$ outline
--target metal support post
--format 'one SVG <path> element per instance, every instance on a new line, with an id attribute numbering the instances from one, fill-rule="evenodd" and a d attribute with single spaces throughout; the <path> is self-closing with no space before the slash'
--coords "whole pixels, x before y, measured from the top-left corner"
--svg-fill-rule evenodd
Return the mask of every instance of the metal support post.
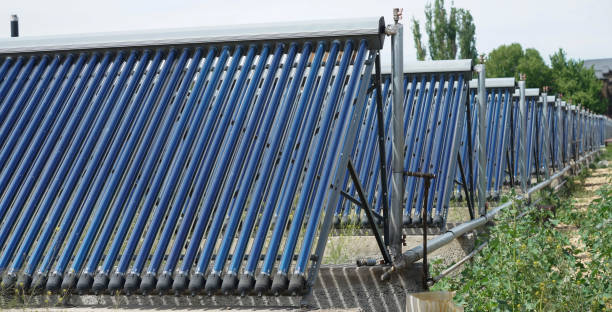
<path id="1" fill-rule="evenodd" d="M 547 181 L 550 176 L 549 167 L 552 159 L 550 156 L 550 150 L 551 152 L 549 136 L 550 131 L 549 127 L 548 110 L 548 99 L 547 95 L 548 87 L 544 87 L 544 91 L 542 95 L 543 109 L 542 108 L 543 130 L 543 135 L 541 136 L 542 142 L 542 146 L 544 158 L 544 175 Z"/>
<path id="2" fill-rule="evenodd" d="M 510 150 L 507 150 L 506 152 L 506 156 L 507 170 L 511 187 L 514 187 L 515 183 L 514 178 L 515 176 L 513 162 L 510 160 L 514 158 L 513 156 L 511 159 L 510 153 L 511 155 Z"/>
<path id="3" fill-rule="evenodd" d="M 513 187 L 515 186 L 515 181 L 516 173 L 514 170 L 516 159 L 515 160 L 516 151 L 515 149 L 516 145 L 515 138 L 516 128 L 514 112 L 515 110 L 514 108 L 515 102 L 512 98 L 510 102 L 511 103 L 510 112 L 510 142 L 509 147 L 507 151 L 508 165 L 508 171 L 510 175 L 510 186 Z"/>
<path id="4" fill-rule="evenodd" d="M 528 151 L 526 150 L 527 138 L 526 129 L 527 131 L 527 123 L 526 112 L 527 110 L 525 96 L 525 82 L 524 80 L 525 76 L 521 74 L 521 79 L 518 83 L 519 89 L 519 116 L 517 116 L 520 125 L 519 152 L 519 167 L 521 183 L 521 190 L 525 193 L 527 190 L 527 182 L 529 175 L 527 164 L 526 160 Z"/>
<path id="5" fill-rule="evenodd" d="M 384 107 L 382 94 L 381 79 L 380 53 L 377 52 L 375 60 L 375 87 L 377 88 L 376 97 L 377 129 L 378 145 L 380 168 L 381 195 L 379 197 L 382 204 L 383 226 L 383 233 L 385 244 L 388 247 L 390 243 L 389 238 L 389 212 L 387 174 L 385 139 L 384 121 L 383 112 Z"/>
<path id="6" fill-rule="evenodd" d="M 470 201 L 472 204 L 472 210 L 475 201 L 474 196 L 474 175 L 473 152 L 472 131 L 474 131 L 472 125 L 472 114 L 470 104 L 469 97 L 466 97 L 465 104 L 466 111 L 467 141 L 468 153 L 464 156 L 467 157 L 467 171 L 468 173 L 466 182 L 466 186 L 469 190 Z"/>
<path id="7" fill-rule="evenodd" d="M 392 173 L 391 202 L 389 224 L 390 229 L 389 231 L 390 253 L 394 259 L 402 256 L 402 243 L 403 197 L 405 188 L 404 183 L 404 170 L 403 166 L 404 160 L 404 137 L 403 133 L 404 125 L 403 115 L 404 109 L 403 60 L 403 25 L 398 22 L 402 12 L 398 9 L 394 9 L 394 18 L 395 24 L 393 25 L 395 32 L 391 37 L 392 51 L 392 88 L 393 92 L 392 111 L 392 162 L 391 167 Z"/>
<path id="8" fill-rule="evenodd" d="M 478 170 L 477 191 L 478 211 L 481 216 L 486 214 L 486 187 L 485 189 L 486 181 L 486 175 L 485 177 L 487 163 L 486 150 L 486 127 L 485 123 L 486 115 L 486 100 L 487 98 L 485 84 L 486 75 L 484 62 L 481 59 L 481 63 L 475 68 L 479 74 L 478 77 L 478 116 L 477 114 L 478 121 L 477 136 L 478 152 Z"/>
<path id="9" fill-rule="evenodd" d="M 429 279 L 430 281 L 429 272 L 427 254 L 427 241 L 428 221 L 426 201 L 424 201 L 422 211 L 423 216 L 422 217 L 423 241 L 423 248 L 424 252 L 423 261 L 423 268 L 424 272 L 423 279 L 423 286 L 425 290 L 429 290 Z M 424 185 L 425 187 L 425 198 L 427 198 L 430 186 L 430 180 L 434 177 L 425 177 Z"/>

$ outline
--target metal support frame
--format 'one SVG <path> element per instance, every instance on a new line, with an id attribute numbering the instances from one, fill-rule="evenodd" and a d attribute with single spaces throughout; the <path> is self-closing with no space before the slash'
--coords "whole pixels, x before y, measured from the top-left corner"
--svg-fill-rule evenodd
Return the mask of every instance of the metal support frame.
<path id="1" fill-rule="evenodd" d="M 508 170 L 510 178 L 510 186 L 513 187 L 515 186 L 515 182 L 516 172 L 514 171 L 515 157 L 516 153 L 515 146 L 515 130 L 516 128 L 515 123 L 514 108 L 515 102 L 512 98 L 512 95 L 510 95 L 511 99 L 510 100 L 511 105 L 510 110 L 510 142 L 508 150 L 506 151 L 508 160 Z"/>
<path id="2" fill-rule="evenodd" d="M 466 96 L 465 99 L 466 112 L 467 136 L 466 136 L 468 148 L 469 153 L 466 156 L 468 161 L 468 165 L 469 179 L 465 181 L 467 182 L 466 188 L 469 187 L 469 191 L 470 201 L 472 205 L 472 214 L 473 212 L 475 199 L 474 196 L 474 179 L 473 174 L 474 170 L 473 157 L 473 150 L 472 133 L 473 129 L 472 124 L 472 116 L 471 109 L 469 101 L 469 97 Z"/>
<path id="3" fill-rule="evenodd" d="M 376 240 L 378 246 L 380 250 L 383 257 L 385 263 L 390 264 L 391 262 L 391 258 L 386 248 L 383 240 L 378 229 L 375 221 L 374 220 L 374 214 L 370 207 L 357 174 L 351 160 L 349 158 L 348 165 L 348 170 L 351 178 L 359 197 L 359 203 L 363 209 L 368 219 L 371 228 Z"/>
<path id="4" fill-rule="evenodd" d="M 460 184 L 462 187 L 465 196 L 469 214 L 470 214 L 470 219 L 473 220 L 475 216 L 474 217 L 474 212 L 473 203 L 471 200 L 470 193 L 468 190 L 468 184 L 462 162 L 462 159 L 460 153 L 457 153 L 457 160 L 459 168 L 460 176 L 462 181 Z"/>
<path id="5" fill-rule="evenodd" d="M 423 261 L 423 278 L 422 283 L 425 290 L 428 290 L 429 286 L 430 279 L 429 275 L 427 255 L 427 239 L 428 223 L 427 202 L 423 200 L 423 206 L 421 210 L 422 214 L 423 247 L 424 252 Z M 431 184 L 431 180 L 435 178 L 434 174 L 427 173 L 413 172 L 406 171 L 402 173 L 407 176 L 422 178 L 424 179 L 424 198 L 427 198 L 429 194 L 429 189 Z"/>
<path id="6" fill-rule="evenodd" d="M 515 175 L 513 168 L 513 162 L 510 160 L 514 158 L 513 155 L 512 157 L 514 149 L 512 147 L 511 151 L 510 149 L 506 151 L 506 158 L 507 168 L 511 186 L 514 186 L 515 183 L 514 178 L 514 173 Z M 511 145 L 514 146 L 514 144 Z"/>
<path id="7" fill-rule="evenodd" d="M 534 115 L 534 120 L 532 121 L 535 125 L 534 129 L 535 131 L 534 135 L 535 139 L 535 144 L 533 144 L 532 153 L 533 153 L 535 172 L 536 177 L 536 181 L 540 182 L 540 161 L 539 156 L 541 153 L 541 148 L 540 144 L 541 140 L 541 135 L 540 123 L 541 123 L 539 115 L 537 111 L 537 105 L 532 108 L 536 111 Z"/>
<path id="8" fill-rule="evenodd" d="M 485 83 L 486 76 L 484 64 L 480 64 L 476 67 L 476 71 L 479 73 L 478 78 L 478 112 L 477 116 L 478 122 L 477 136 L 478 152 L 478 168 L 477 191 L 478 211 L 481 216 L 486 214 L 486 179 L 485 175 L 487 162 L 486 155 L 486 127 L 485 123 L 486 115 L 486 99 L 487 99 Z"/>
<path id="9" fill-rule="evenodd" d="M 543 104 L 542 111 L 542 116 L 543 128 L 542 132 L 543 134 L 541 138 L 542 140 L 541 148 L 543 149 L 544 165 L 545 163 L 544 172 L 544 176 L 547 180 L 550 177 L 549 166 L 551 166 L 551 162 L 553 159 L 550 155 L 551 148 L 550 147 L 549 133 L 550 133 L 548 113 L 548 102 L 547 87 L 541 96 Z"/>
<path id="10" fill-rule="evenodd" d="M 526 87 L 524 79 L 522 79 L 518 82 L 519 90 L 519 116 L 517 116 L 518 120 L 520 124 L 520 134 L 519 141 L 520 139 L 519 150 L 519 165 L 521 189 L 523 192 L 527 192 L 527 185 L 529 174 L 527 166 L 526 158 L 528 151 L 526 150 L 527 138 L 526 129 L 527 131 L 527 120 L 526 116 L 527 110 L 525 96 L 525 87 Z"/>
<path id="11" fill-rule="evenodd" d="M 376 70 L 374 82 L 377 90 L 376 95 L 377 131 L 380 168 L 380 172 L 381 194 L 378 199 L 382 202 L 383 228 L 385 245 L 389 247 L 389 212 L 387 174 L 385 139 L 384 121 L 383 112 L 384 108 L 381 83 L 380 53 L 377 53 L 375 60 L 375 68 Z"/>
<path id="12" fill-rule="evenodd" d="M 404 122 L 403 117 L 404 107 L 403 42 L 403 25 L 398 23 L 399 17 L 397 8 L 394 11 L 395 18 L 394 33 L 391 38 L 392 50 L 392 88 L 393 92 L 392 111 L 392 160 L 391 169 L 392 173 L 391 196 L 391 204 L 389 218 L 389 242 L 390 252 L 394 259 L 402 256 L 402 248 L 403 200 L 403 195 L 405 190 L 403 166 L 404 158 Z"/>

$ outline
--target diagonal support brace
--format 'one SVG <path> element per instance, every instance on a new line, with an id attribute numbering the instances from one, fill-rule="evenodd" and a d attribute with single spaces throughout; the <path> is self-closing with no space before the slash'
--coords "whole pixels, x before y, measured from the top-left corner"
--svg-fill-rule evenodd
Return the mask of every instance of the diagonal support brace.
<path id="1" fill-rule="evenodd" d="M 360 201 L 360 205 L 362 206 L 373 232 L 379 248 L 382 254 L 385 263 L 390 264 L 391 262 L 391 258 L 386 248 L 382 238 L 374 220 L 374 216 L 365 195 L 357 174 L 355 170 L 351 160 L 348 160 L 348 169 L 349 173 L 359 197 Z"/>

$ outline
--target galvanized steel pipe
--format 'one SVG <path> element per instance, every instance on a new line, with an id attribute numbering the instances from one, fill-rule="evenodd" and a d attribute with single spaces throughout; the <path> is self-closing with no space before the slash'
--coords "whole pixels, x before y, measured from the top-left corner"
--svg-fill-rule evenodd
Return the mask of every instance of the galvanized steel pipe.
<path id="1" fill-rule="evenodd" d="M 502 204 L 489 212 L 485 215 L 473 220 L 461 224 L 453 228 L 431 240 L 427 241 L 427 251 L 430 253 L 449 243 L 456 238 L 461 236 L 482 226 L 488 222 L 494 220 L 495 215 L 504 209 L 508 208 L 516 201 L 522 200 L 526 197 L 519 195 L 514 198 L 514 199 Z M 395 270 L 405 267 L 423 258 L 423 246 L 419 245 L 405 252 L 401 264 L 396 266 Z M 562 170 L 553 175 L 549 179 L 538 184 L 526 191 L 528 196 L 538 191 L 551 184 L 556 179 L 561 177 L 571 169 L 571 166 L 567 166 Z M 600 151 L 594 151 L 580 158 L 579 163 L 583 162 L 598 153 Z M 381 279 L 385 279 L 388 277 L 388 273 L 384 273 Z"/>

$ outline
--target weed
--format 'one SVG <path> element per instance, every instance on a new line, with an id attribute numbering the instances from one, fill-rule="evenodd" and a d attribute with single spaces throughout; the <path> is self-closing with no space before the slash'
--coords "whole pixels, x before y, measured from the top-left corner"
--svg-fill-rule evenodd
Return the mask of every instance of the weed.
<path id="1" fill-rule="evenodd" d="M 337 236 L 329 239 L 326 249 L 328 249 L 328 251 L 324 260 L 324 263 L 329 264 L 341 264 L 346 263 L 350 260 L 347 246 L 351 243 L 352 239 L 346 236 Z"/>
<path id="2" fill-rule="evenodd" d="M 465 305 L 467 310 L 480 311 L 600 311 L 612 309 L 612 268 L 612 244 L 612 186 L 604 185 L 597 193 L 601 198 L 595 200 L 584 210 L 575 209 L 573 200 L 567 196 L 582 191 L 590 170 L 586 169 L 568 181 L 566 189 L 561 195 L 550 192 L 542 192 L 542 204 L 556 207 L 556 217 L 550 210 L 534 209 L 523 218 L 518 218 L 520 204 L 516 204 L 502 214 L 505 221 L 490 229 L 489 246 L 473 259 L 460 274 L 434 286 L 434 290 L 456 290 L 456 302 Z M 542 223 L 543 218 L 549 222 Z"/>

